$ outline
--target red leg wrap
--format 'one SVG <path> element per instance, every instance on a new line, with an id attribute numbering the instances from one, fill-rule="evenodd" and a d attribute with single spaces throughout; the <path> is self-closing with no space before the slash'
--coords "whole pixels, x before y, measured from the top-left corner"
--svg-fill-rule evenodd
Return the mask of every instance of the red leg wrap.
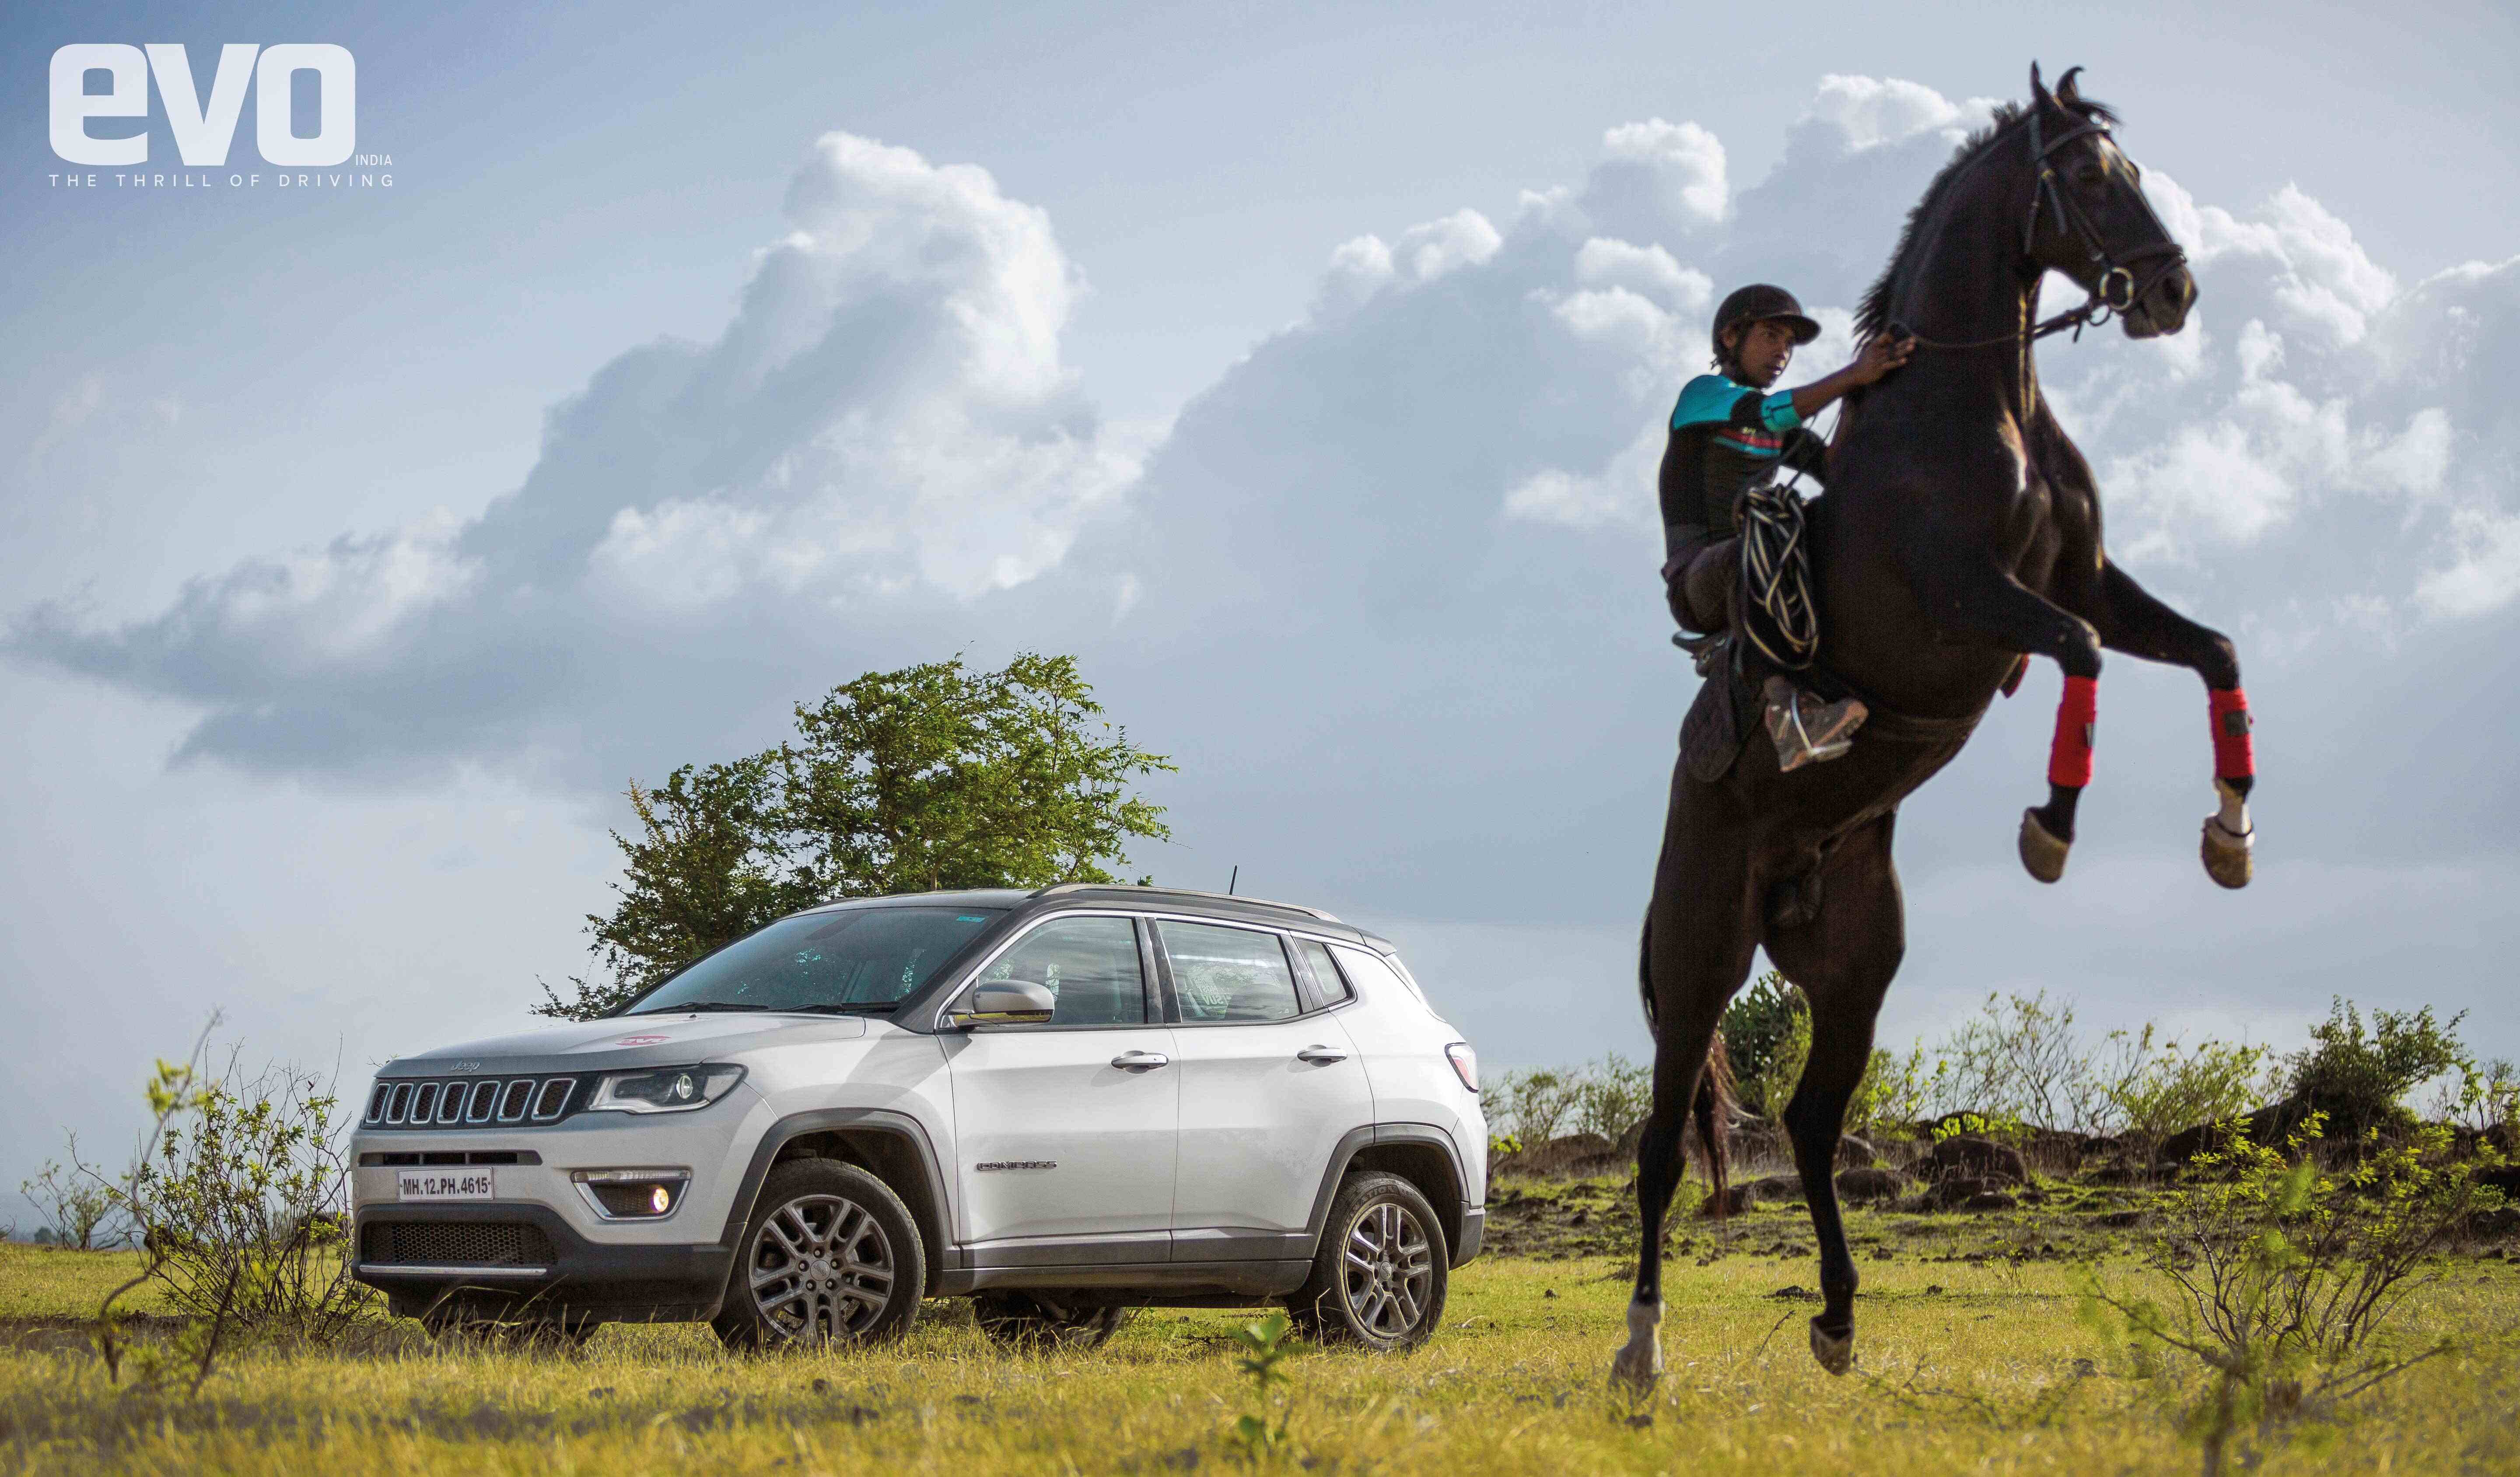
<path id="1" fill-rule="evenodd" d="M 2229 779 L 2254 776 L 2253 725 L 2244 691 L 2237 687 L 2230 689 L 2208 689 L 2217 778 Z"/>
<path id="2" fill-rule="evenodd" d="M 2090 783 L 2093 769 L 2092 756 L 2096 714 L 2096 678 L 2066 676 L 2052 742 L 2048 777 L 2050 784 L 2080 789 Z"/>

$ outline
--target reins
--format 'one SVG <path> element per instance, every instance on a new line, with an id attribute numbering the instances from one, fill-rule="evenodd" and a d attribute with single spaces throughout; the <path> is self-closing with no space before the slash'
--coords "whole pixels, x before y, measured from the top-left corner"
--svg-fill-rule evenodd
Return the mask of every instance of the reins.
<path id="1" fill-rule="evenodd" d="M 2139 208 L 2163 239 L 2118 254 L 2111 253 L 2084 208 L 2057 184 L 2049 156 L 2087 135 L 2109 136 L 2108 125 L 2091 117 L 2043 145 L 2042 108 L 2035 100 L 2025 116 L 2031 160 L 2039 172 L 2023 224 L 2022 249 L 2025 257 L 2033 248 L 2043 206 L 2052 208 L 2056 231 L 2077 234 L 2090 256 L 2104 268 L 2084 303 L 2029 326 L 1983 340 L 1959 342 L 1929 339 L 1894 316 L 1884 327 L 1895 338 L 1912 339 L 1920 346 L 1946 350 L 1968 350 L 2007 345 L 2023 346 L 2071 328 L 2077 342 L 2084 328 L 2100 326 L 2132 309 L 2162 278 L 2184 263 L 2185 256 L 2138 185 L 2134 193 Z M 2128 264 L 2150 257 L 2162 258 L 2139 279 Z M 1993 157 L 1992 147 L 1979 158 Z"/>

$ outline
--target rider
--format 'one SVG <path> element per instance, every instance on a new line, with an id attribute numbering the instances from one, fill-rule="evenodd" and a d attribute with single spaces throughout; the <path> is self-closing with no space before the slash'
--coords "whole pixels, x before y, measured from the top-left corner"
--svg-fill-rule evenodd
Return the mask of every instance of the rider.
<path id="1" fill-rule="evenodd" d="M 1809 477 L 1821 474 L 1826 444 L 1805 428 L 1810 419 L 1853 389 L 1876 382 L 1907 361 L 1915 341 L 1883 336 L 1868 340 L 1852 365 L 1796 390 L 1771 392 L 1800 346 L 1812 342 L 1821 331 L 1789 291 L 1755 283 L 1728 295 L 1716 312 L 1711 335 L 1715 372 L 1694 378 L 1684 389 L 1673 411 L 1658 482 L 1668 555 L 1663 571 L 1670 609 L 1682 626 L 1693 632 L 1714 633 L 1729 628 L 1739 567 L 1736 503 L 1744 487 L 1772 479 L 1781 466 Z M 1813 750 L 1825 750 L 1859 724 L 1864 709 L 1852 699 L 1824 705 L 1802 693 L 1800 725 Z"/>

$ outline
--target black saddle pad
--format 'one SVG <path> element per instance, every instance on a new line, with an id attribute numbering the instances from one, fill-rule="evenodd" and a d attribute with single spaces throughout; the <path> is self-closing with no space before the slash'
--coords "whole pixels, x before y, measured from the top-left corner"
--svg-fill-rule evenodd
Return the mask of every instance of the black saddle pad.
<path id="1" fill-rule="evenodd" d="M 1759 731 L 1753 694 L 1730 662 L 1704 680 L 1682 725 L 1681 748 L 1685 768 L 1697 781 L 1711 785 L 1722 780 L 1738 758 L 1749 737 Z"/>

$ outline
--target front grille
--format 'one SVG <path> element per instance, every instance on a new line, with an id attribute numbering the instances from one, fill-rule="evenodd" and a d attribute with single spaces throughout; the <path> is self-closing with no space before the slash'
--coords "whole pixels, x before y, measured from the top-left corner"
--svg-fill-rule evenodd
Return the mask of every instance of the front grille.
<path id="1" fill-rule="evenodd" d="M 513 1127 L 551 1124 L 565 1118 L 578 1103 L 580 1080 L 573 1076 L 541 1078 L 427 1080 L 381 1080 L 374 1085 L 362 1123 L 368 1127 L 441 1128 Z"/>
<path id="2" fill-rule="evenodd" d="M 374 1264 L 467 1267 L 551 1267 L 557 1262 L 553 1246 L 544 1229 L 528 1223 L 386 1223 L 365 1224 L 361 1230 L 361 1261 Z"/>

